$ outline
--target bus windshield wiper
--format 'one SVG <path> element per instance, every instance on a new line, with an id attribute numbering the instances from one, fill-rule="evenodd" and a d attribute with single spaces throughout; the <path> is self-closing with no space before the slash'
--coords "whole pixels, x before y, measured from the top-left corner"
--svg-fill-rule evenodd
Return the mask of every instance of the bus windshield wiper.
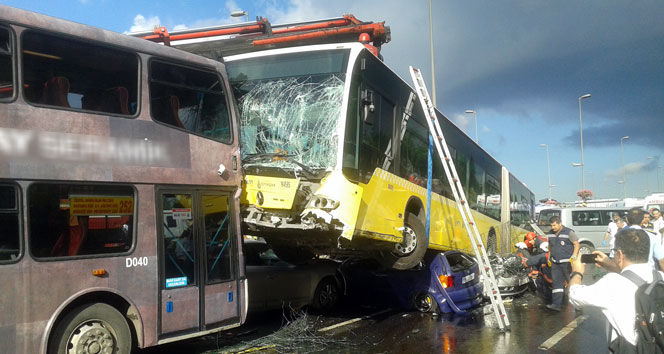
<path id="1" fill-rule="evenodd" d="M 273 159 L 275 158 L 285 160 L 294 164 L 301 168 L 303 171 L 311 177 L 315 176 L 314 172 L 307 166 L 294 159 L 298 155 L 286 154 L 279 152 L 273 153 L 261 153 L 249 154 L 241 161 L 244 163 L 257 160 L 266 159 Z"/>

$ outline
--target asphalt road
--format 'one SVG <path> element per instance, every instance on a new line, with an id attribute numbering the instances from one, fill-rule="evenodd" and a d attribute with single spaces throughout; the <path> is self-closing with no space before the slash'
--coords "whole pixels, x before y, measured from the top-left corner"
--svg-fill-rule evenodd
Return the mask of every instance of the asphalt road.
<path id="1" fill-rule="evenodd" d="M 560 312 L 553 312 L 545 308 L 545 302 L 532 291 L 514 299 L 506 299 L 505 304 L 511 327 L 509 331 L 499 331 L 489 303 L 463 316 L 422 314 L 417 312 L 405 312 L 398 309 L 354 305 L 351 299 L 332 314 L 301 313 L 284 315 L 283 311 L 249 314 L 247 323 L 240 328 L 199 339 L 157 347 L 142 351 L 146 353 L 301 353 L 319 352 L 340 353 L 557 353 L 606 353 L 605 323 L 600 312 L 592 309 L 577 312 L 569 305 Z M 594 269 L 588 269 L 584 281 L 592 282 Z"/>

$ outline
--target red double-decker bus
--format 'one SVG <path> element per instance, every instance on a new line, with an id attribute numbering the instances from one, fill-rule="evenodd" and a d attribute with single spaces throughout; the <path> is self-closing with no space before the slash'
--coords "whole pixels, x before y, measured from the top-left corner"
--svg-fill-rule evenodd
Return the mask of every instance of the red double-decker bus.
<path id="1" fill-rule="evenodd" d="M 126 353 L 135 347 L 146 347 L 235 327 L 244 322 L 247 302 L 246 283 L 241 252 L 239 205 L 241 179 L 237 114 L 223 63 L 124 35 L 0 5 L 0 245 L 0 346 L 2 353 L 80 353 L 103 352 Z"/>

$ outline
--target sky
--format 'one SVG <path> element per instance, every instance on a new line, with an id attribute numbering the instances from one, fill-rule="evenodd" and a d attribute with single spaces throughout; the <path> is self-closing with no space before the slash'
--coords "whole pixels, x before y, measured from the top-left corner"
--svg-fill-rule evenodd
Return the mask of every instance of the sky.
<path id="1" fill-rule="evenodd" d="M 548 174 L 550 169 L 552 198 L 561 201 L 579 200 L 575 193 L 583 187 L 581 168 L 571 164 L 581 162 L 580 113 L 582 122 L 585 187 L 593 191 L 596 199 L 629 197 L 640 198 L 655 192 L 664 192 L 664 19 L 664 1 L 572 0 L 438 1 L 432 0 L 434 56 L 437 108 L 474 140 L 476 120 L 466 110 L 477 111 L 478 143 L 531 189 L 538 200 L 549 197 Z M 315 1 L 311 0 L 196 1 L 176 0 L 146 1 L 140 0 L 0 0 L 0 4 L 21 8 L 122 33 L 150 29 L 155 25 L 167 26 L 168 31 L 241 22 L 246 19 L 230 17 L 230 11 L 245 10 L 252 21 L 259 15 L 276 24 L 336 17 L 351 13 L 362 21 L 383 22 L 391 28 L 391 42 L 384 45 L 382 51 L 386 64 L 409 83 L 408 65 L 420 68 L 427 79 L 428 91 L 432 92 L 428 0 L 383 0 L 379 2 L 362 0 Z M 582 100 L 579 111 L 579 97 L 586 94 L 592 96 Z M 546 148 L 551 161 L 547 169 Z"/>

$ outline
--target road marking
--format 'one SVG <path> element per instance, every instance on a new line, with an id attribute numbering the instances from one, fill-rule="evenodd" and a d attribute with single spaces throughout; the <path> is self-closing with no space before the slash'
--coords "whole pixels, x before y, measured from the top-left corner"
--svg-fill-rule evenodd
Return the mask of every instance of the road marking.
<path id="1" fill-rule="evenodd" d="M 547 340 L 538 347 L 537 349 L 548 350 L 555 346 L 562 339 L 576 328 L 584 321 L 589 317 L 587 315 L 583 315 L 576 318 Z"/>
<path id="2" fill-rule="evenodd" d="M 361 317 L 349 320 L 330 326 L 319 329 L 318 332 L 324 332 L 341 327 L 347 325 L 354 323 L 359 321 L 368 319 L 384 313 L 391 311 L 391 309 L 389 308 L 384 310 L 380 311 Z"/>

